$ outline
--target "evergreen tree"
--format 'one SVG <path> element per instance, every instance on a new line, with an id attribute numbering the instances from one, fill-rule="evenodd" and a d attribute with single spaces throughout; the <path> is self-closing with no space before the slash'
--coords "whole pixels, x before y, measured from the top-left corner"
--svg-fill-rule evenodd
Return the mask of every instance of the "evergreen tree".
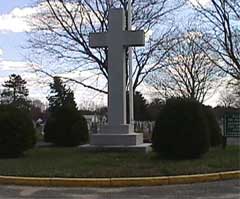
<path id="1" fill-rule="evenodd" d="M 149 116 L 147 110 L 148 105 L 146 100 L 143 95 L 139 92 L 137 92 L 139 91 L 135 92 L 133 97 L 134 101 L 134 120 L 137 121 L 145 121 L 149 120 Z M 128 103 L 127 104 L 127 121 L 129 121 L 129 113 L 128 115 L 129 109 L 129 103 Z M 127 100 L 126 101 L 128 102 L 128 92 L 127 93 L 127 97 L 126 95 Z"/>
<path id="2" fill-rule="evenodd" d="M 11 104 L 17 107 L 23 108 L 21 107 L 28 108 L 29 108 L 29 102 L 27 99 L 29 92 L 27 88 L 26 87 L 27 82 L 23 79 L 22 79 L 20 75 L 12 74 L 9 76 L 9 80 L 5 81 L 3 85 L 2 85 L 4 88 L 1 94 L 1 103 L 6 104 Z"/>
<path id="3" fill-rule="evenodd" d="M 51 89 L 50 94 L 47 98 L 49 102 L 49 111 L 52 112 L 56 111 L 57 109 L 62 107 L 66 105 L 69 106 L 76 108 L 76 104 L 74 100 L 74 95 L 73 91 L 69 88 L 66 88 L 66 84 L 65 86 L 62 81 L 59 77 L 54 77 L 54 82 L 49 84 Z"/>
<path id="4" fill-rule="evenodd" d="M 70 88 L 66 88 L 66 86 L 59 77 L 54 77 L 54 82 L 50 84 L 51 92 L 48 97 L 49 103 L 49 116 L 46 123 L 44 130 L 44 140 L 47 142 L 51 142 L 59 146 L 76 146 L 80 144 L 83 144 L 87 142 L 89 137 L 88 133 L 87 122 L 85 118 L 81 114 L 78 110 L 76 104 L 74 100 L 74 93 Z"/>
<path id="5" fill-rule="evenodd" d="M 164 106 L 165 102 L 162 99 L 158 98 L 154 98 L 150 104 L 148 106 L 147 111 L 148 109 L 149 119 L 152 121 L 156 121 L 159 115 L 161 110 Z"/>

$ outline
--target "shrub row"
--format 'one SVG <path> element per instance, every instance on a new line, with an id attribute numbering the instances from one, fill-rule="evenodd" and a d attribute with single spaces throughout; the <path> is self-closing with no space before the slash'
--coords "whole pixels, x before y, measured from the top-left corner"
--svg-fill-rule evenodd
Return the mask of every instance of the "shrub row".
<path id="1" fill-rule="evenodd" d="M 174 158 L 195 158 L 199 157 L 208 151 L 210 146 L 214 147 L 220 145 L 222 140 L 219 127 L 215 117 L 210 108 L 204 106 L 197 102 L 192 100 L 175 98 L 176 99 L 169 99 L 166 104 L 162 109 L 156 122 L 153 134 L 152 142 L 154 150 L 165 157 Z M 36 141 L 36 136 L 32 121 L 28 112 L 19 109 L 10 105 L 0 105 L 0 157 L 17 157 L 23 154 L 25 150 L 32 148 Z M 87 123 L 85 119 L 75 107 L 66 105 L 59 108 L 55 111 L 50 113 L 49 117 L 46 124 L 44 137 L 45 141 L 54 143 L 58 146 L 74 146 L 88 142 L 89 137 Z"/>
<path id="2" fill-rule="evenodd" d="M 36 142 L 36 133 L 29 112 L 22 110 L 11 105 L 0 105 L 0 158 L 13 158 L 21 156 L 27 150 L 33 148 Z M 76 108 L 69 106 L 63 106 L 56 111 L 50 114 L 45 127 L 45 136 L 44 134 L 45 141 L 54 143 L 58 146 L 74 146 L 86 143 L 89 137 L 88 132 L 87 123 L 85 119 Z"/>

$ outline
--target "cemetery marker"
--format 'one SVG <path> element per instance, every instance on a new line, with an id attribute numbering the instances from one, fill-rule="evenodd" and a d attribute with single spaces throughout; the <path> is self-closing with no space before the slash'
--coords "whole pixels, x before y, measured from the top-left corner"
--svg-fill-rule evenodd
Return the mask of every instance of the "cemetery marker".
<path id="1" fill-rule="evenodd" d="M 144 46 L 144 31 L 125 31 L 125 20 L 124 11 L 121 9 L 111 9 L 109 19 L 109 31 L 102 33 L 90 33 L 90 47 L 96 48 L 103 47 L 108 47 L 108 63 L 109 85 L 108 110 L 108 124 L 111 126 L 126 124 L 126 63 L 125 65 L 126 60 L 125 55 L 127 46 Z"/>
<path id="2" fill-rule="evenodd" d="M 144 31 L 126 31 L 125 28 L 126 21 L 125 20 L 125 14 L 123 9 L 114 8 L 109 10 L 109 25 L 108 32 L 94 33 L 90 33 L 89 41 L 90 47 L 97 48 L 108 47 L 108 116 L 108 125 L 102 128 L 98 134 L 92 134 L 90 138 L 90 145 L 95 146 L 138 146 L 140 145 L 149 148 L 149 145 L 143 145 L 143 135 L 134 133 L 134 129 L 132 125 L 126 123 L 126 56 L 126 51 L 127 47 L 132 46 L 144 46 L 145 42 L 144 35 Z"/>

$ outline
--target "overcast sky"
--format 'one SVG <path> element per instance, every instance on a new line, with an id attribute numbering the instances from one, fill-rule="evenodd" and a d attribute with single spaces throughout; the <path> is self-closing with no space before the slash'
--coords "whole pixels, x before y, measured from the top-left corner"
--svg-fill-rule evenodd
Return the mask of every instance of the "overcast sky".
<path id="1" fill-rule="evenodd" d="M 48 86 L 39 84 L 40 77 L 31 71 L 26 60 L 25 51 L 23 51 L 22 46 L 26 45 L 27 35 L 25 32 L 30 30 L 26 22 L 26 17 L 35 12 L 36 8 L 34 8 L 32 4 L 33 0 L 0 0 L 0 89 L 2 83 L 7 80 L 9 75 L 13 73 L 20 74 L 28 83 L 28 88 L 30 92 L 30 97 L 35 99 L 39 99 L 46 102 L 46 96 L 48 92 Z M 82 102 L 91 104 L 95 103 L 100 104 L 106 104 L 107 97 L 90 91 L 77 86 L 73 86 L 72 88 L 75 92 L 75 95 L 77 99 L 77 103 Z M 206 103 L 214 105 L 216 104 L 216 96 Z M 209 0 L 201 0 L 206 3 Z"/>

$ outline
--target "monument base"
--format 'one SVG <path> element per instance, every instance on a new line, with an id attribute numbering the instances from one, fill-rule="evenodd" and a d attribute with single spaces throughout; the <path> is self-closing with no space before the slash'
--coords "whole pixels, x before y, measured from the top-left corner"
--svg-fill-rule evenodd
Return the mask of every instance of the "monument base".
<path id="1" fill-rule="evenodd" d="M 92 134 L 90 137 L 90 143 L 91 145 L 104 146 L 110 146 L 108 145 L 115 146 L 119 146 L 117 145 L 124 146 L 130 146 L 139 145 L 143 143 L 143 134 L 136 133 L 120 134 L 113 134 L 105 133 L 107 134 L 100 133 L 98 134 Z"/>
<path id="2" fill-rule="evenodd" d="M 150 143 L 143 143 L 143 144 L 131 146 L 120 146 L 122 145 L 114 146 L 109 145 L 107 146 L 102 146 L 92 145 L 88 144 L 79 146 L 79 147 L 81 151 L 90 152 L 136 152 L 147 153 L 152 151 L 152 148 Z"/>
<path id="3" fill-rule="evenodd" d="M 88 145 L 81 145 L 80 148 L 83 151 L 107 151 L 111 152 L 132 151 L 147 152 L 151 151 L 151 144 L 144 144 L 143 141 L 143 134 L 141 133 L 134 133 L 134 130 L 133 125 L 125 124 L 127 125 L 122 125 L 116 126 L 108 125 L 101 128 L 99 133 L 93 134 L 90 135 L 90 144 Z"/>
<path id="4" fill-rule="evenodd" d="M 133 125 L 129 124 L 124 124 L 126 125 L 118 125 L 114 126 L 112 125 L 108 125 L 101 127 L 99 133 L 93 134 L 90 135 L 90 145 L 101 146 L 133 146 L 143 144 L 143 134 L 138 133 L 134 133 L 134 129 Z"/>
<path id="5" fill-rule="evenodd" d="M 126 124 L 124 125 L 118 125 L 114 126 L 112 125 L 108 125 L 101 127 L 99 134 L 128 134 L 134 132 L 134 126 L 131 124 Z"/>

